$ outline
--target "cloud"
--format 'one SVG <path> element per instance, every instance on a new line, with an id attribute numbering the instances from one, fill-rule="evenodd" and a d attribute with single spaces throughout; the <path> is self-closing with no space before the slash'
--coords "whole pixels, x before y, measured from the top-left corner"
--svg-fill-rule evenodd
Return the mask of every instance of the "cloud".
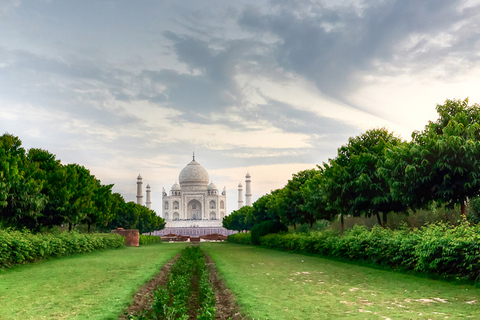
<path id="1" fill-rule="evenodd" d="M 260 34 L 267 34 L 277 40 L 270 44 L 279 65 L 286 69 L 299 74 L 314 82 L 322 92 L 330 94 L 336 99 L 345 101 L 345 92 L 357 89 L 359 79 L 355 78 L 356 72 L 361 72 L 377 74 L 395 71 L 415 73 L 424 69 L 438 67 L 438 63 L 455 57 L 470 65 L 478 61 L 478 47 L 480 39 L 474 30 L 478 30 L 479 6 L 463 8 L 461 3 L 444 0 L 440 1 L 388 0 L 362 2 L 358 5 L 350 4 L 345 5 L 327 6 L 320 2 L 273 1 L 273 7 L 268 10 L 259 7 L 248 7 L 241 14 L 239 22 L 246 30 Z"/>

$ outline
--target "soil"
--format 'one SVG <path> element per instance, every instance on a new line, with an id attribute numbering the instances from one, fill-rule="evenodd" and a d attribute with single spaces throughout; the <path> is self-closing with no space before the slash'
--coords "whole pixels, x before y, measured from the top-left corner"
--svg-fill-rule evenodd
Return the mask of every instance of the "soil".
<path id="1" fill-rule="evenodd" d="M 139 290 L 134 296 L 134 300 L 132 304 L 124 312 L 128 314 L 133 314 L 149 308 L 153 301 L 152 297 L 154 290 L 161 286 L 166 286 L 167 277 L 173 264 L 177 261 L 181 254 L 179 253 L 162 267 L 158 273 L 154 276 L 152 280 L 143 285 Z M 119 320 L 125 320 L 126 318 L 124 314 L 119 317 Z"/>
<path id="2" fill-rule="evenodd" d="M 241 320 L 246 318 L 241 314 L 240 309 L 233 295 L 230 291 L 226 286 L 225 282 L 219 275 L 216 268 L 214 263 L 210 256 L 204 254 L 205 256 L 207 267 L 210 273 L 210 282 L 212 283 L 213 289 L 215 293 L 216 303 L 215 307 L 216 309 L 216 319 L 221 320 Z"/>
<path id="3" fill-rule="evenodd" d="M 215 293 L 216 303 L 215 307 L 216 311 L 216 320 L 241 320 L 246 319 L 241 313 L 234 296 L 226 286 L 225 282 L 218 274 L 214 263 L 210 256 L 205 254 L 206 264 L 210 274 L 210 279 Z M 179 257 L 180 253 L 162 267 L 159 273 L 154 276 L 154 278 L 141 287 L 134 297 L 133 303 L 124 311 L 128 314 L 136 313 L 149 308 L 152 302 L 153 291 L 160 286 L 165 286 L 167 281 L 167 277 L 173 264 Z M 196 319 L 196 314 L 199 307 L 198 300 L 198 279 L 196 279 L 196 288 L 194 283 L 191 283 L 194 287 L 192 291 L 192 298 L 189 302 L 189 309 L 191 310 L 190 319 Z M 118 320 L 126 320 L 125 315 L 121 315 Z"/>

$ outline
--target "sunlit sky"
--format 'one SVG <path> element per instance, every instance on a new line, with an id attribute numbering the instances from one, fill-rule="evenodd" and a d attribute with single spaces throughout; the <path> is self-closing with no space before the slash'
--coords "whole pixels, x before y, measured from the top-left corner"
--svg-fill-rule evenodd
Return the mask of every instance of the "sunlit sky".
<path id="1" fill-rule="evenodd" d="M 136 177 L 140 173 L 152 189 L 152 208 L 161 214 L 161 187 L 169 190 L 183 167 L 191 161 L 193 151 L 197 161 L 210 173 L 210 179 L 220 188 L 227 187 L 227 212 L 237 209 L 237 184 L 244 181 L 247 170 L 252 176 L 253 201 L 272 190 L 283 187 L 293 173 L 313 167 L 335 156 L 338 148 L 354 136 L 374 127 L 386 127 L 408 141 L 413 130 L 421 130 L 428 121 L 436 119 L 435 105 L 448 99 L 469 97 L 471 102 L 480 102 L 480 1 L 423 0 L 311 1 L 306 0 L 252 1 L 195 0 L 183 1 L 0 0 L 0 129 L 20 137 L 26 149 L 33 147 L 49 150 L 65 163 L 80 163 L 105 184 L 114 184 L 114 191 L 122 194 L 126 201 L 135 201 Z"/>

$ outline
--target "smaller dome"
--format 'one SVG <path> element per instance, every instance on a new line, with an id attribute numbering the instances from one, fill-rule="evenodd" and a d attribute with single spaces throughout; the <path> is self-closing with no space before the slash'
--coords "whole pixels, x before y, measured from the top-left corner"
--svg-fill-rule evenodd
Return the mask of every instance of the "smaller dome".
<path id="1" fill-rule="evenodd" d="M 177 183 L 176 183 L 172 186 L 171 190 L 174 191 L 181 191 L 180 185 Z"/>
<path id="2" fill-rule="evenodd" d="M 218 190 L 217 186 L 212 182 L 208 185 L 207 191 L 208 190 Z"/>
<path id="3" fill-rule="evenodd" d="M 142 178 L 140 174 L 139 174 L 137 178 L 139 180 L 143 179 Z"/>
<path id="4" fill-rule="evenodd" d="M 238 186 L 240 188 L 242 188 L 243 187 L 241 183 L 239 183 Z"/>
<path id="5" fill-rule="evenodd" d="M 147 187 L 145 188 L 150 189 L 151 188 L 149 183 L 148 185 L 147 183 Z"/>
<path id="6" fill-rule="evenodd" d="M 247 172 L 246 177 L 247 178 L 251 178 L 251 174 L 250 176 L 249 172 Z"/>

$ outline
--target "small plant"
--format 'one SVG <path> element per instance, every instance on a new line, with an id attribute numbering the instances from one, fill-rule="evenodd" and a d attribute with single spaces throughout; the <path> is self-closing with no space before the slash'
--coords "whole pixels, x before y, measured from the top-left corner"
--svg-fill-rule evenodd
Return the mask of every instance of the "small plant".
<path id="1" fill-rule="evenodd" d="M 163 319 L 167 320 L 174 319 L 188 319 L 188 302 L 192 293 L 192 288 L 191 283 L 193 276 L 199 276 L 198 291 L 198 296 L 200 308 L 197 313 L 197 319 L 206 320 L 215 320 L 215 296 L 209 278 L 209 273 L 206 267 L 206 261 L 199 246 L 189 246 L 183 250 L 179 259 L 174 263 L 168 276 L 166 287 L 161 287 L 154 291 L 153 296 L 153 302 L 150 308 L 141 313 L 134 315 L 128 315 L 128 319 L 136 320 L 157 319 Z"/>

